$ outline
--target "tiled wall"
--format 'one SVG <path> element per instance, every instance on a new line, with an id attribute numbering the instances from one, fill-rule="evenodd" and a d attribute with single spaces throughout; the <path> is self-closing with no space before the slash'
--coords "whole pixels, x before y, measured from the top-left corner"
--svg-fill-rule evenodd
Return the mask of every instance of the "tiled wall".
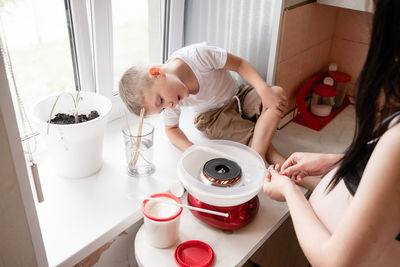
<path id="1" fill-rule="evenodd" d="M 335 62 L 338 66 L 339 70 L 346 72 L 352 76 L 351 82 L 347 84 L 348 94 L 353 95 L 352 89 L 358 77 L 366 58 L 368 50 L 370 37 L 372 26 L 372 14 L 370 13 L 346 9 L 338 8 L 338 13 L 336 21 L 335 31 L 329 58 L 331 62 Z"/>
<path id="2" fill-rule="evenodd" d="M 339 69 L 350 74 L 353 77 L 351 86 L 358 76 L 367 53 L 370 30 L 370 22 L 371 14 L 357 11 L 339 8 L 315 3 L 311 3 L 292 9 L 284 11 L 276 78 L 276 84 L 286 89 L 293 105 L 294 105 L 296 93 L 302 84 L 318 72 L 326 70 L 329 63 L 334 62 L 338 64 Z"/>

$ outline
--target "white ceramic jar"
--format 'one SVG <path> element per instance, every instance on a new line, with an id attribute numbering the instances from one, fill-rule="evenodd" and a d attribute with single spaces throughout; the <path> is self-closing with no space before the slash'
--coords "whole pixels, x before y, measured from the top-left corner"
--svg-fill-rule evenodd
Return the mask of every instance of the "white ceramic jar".
<path id="1" fill-rule="evenodd" d="M 183 208 L 172 204 L 167 204 L 166 202 L 182 204 L 181 200 L 172 194 L 161 193 L 159 194 L 155 194 L 149 197 L 158 199 L 163 202 L 159 202 L 150 200 L 144 200 L 142 206 L 142 211 L 144 215 L 144 226 L 147 240 L 151 246 L 158 248 L 166 248 L 171 246 L 176 243 L 179 237 L 179 226 L 180 218 Z"/>

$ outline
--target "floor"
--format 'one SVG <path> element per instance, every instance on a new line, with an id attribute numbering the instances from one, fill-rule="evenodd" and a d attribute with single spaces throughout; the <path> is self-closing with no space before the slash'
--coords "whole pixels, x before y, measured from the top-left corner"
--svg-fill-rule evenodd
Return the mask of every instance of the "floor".
<path id="1" fill-rule="evenodd" d="M 287 157 L 294 152 L 298 151 L 307 152 L 336 153 L 342 153 L 351 143 L 354 134 L 355 124 L 355 109 L 353 105 L 349 105 L 328 124 L 321 131 L 317 131 L 298 124 L 293 122 L 291 122 L 282 129 L 281 130 L 277 130 L 273 139 L 273 144 L 281 154 Z"/>

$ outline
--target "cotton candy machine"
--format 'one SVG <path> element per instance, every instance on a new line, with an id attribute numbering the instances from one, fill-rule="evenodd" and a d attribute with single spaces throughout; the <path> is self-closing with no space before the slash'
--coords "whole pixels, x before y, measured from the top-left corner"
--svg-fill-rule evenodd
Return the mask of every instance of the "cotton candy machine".
<path id="1" fill-rule="evenodd" d="M 257 193 L 261 190 L 265 173 L 264 162 L 257 152 L 250 148 L 241 144 L 235 142 L 222 140 L 212 140 L 204 143 L 192 146 L 184 152 L 178 163 L 178 175 L 180 180 L 188 192 L 187 198 L 188 204 L 192 206 L 221 212 L 228 213 L 228 218 L 196 211 L 191 211 L 193 215 L 202 221 L 218 228 L 229 230 L 237 229 L 246 225 L 252 221 L 258 212 L 259 204 Z"/>

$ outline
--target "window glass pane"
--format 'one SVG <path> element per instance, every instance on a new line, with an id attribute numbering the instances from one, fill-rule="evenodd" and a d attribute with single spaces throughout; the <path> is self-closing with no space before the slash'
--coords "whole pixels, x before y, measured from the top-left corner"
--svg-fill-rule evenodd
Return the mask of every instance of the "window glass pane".
<path id="1" fill-rule="evenodd" d="M 114 41 L 113 45 L 114 59 L 114 90 L 118 92 L 118 83 L 123 73 L 130 67 L 134 65 L 144 65 L 149 63 L 149 35 L 148 12 L 148 1 L 138 0 L 117 0 L 112 1 L 113 33 L 113 37 Z"/>
<path id="2" fill-rule="evenodd" d="M 4 0 L 0 2 L 0 13 L 4 35 L 8 48 L 17 88 L 23 101 L 26 111 L 28 112 L 33 103 L 43 96 L 53 93 L 70 90 L 75 90 L 75 86 L 66 16 L 65 6 L 63 0 Z M 15 93 L 12 92 L 15 105 Z M 13 88 L 11 80 L 9 88 Z"/>

